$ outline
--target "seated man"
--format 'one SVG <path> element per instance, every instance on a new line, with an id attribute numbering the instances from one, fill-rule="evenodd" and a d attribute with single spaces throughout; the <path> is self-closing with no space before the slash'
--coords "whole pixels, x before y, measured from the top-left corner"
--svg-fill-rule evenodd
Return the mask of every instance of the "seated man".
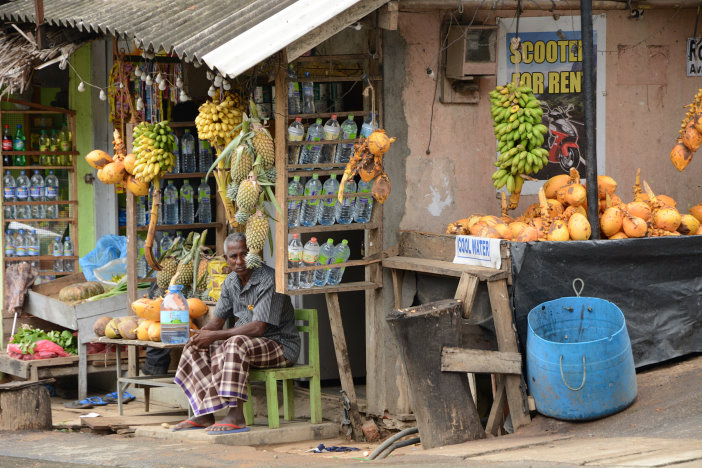
<path id="1" fill-rule="evenodd" d="M 214 315 L 202 329 L 196 330 L 185 346 L 176 372 L 175 381 L 186 393 L 195 416 L 178 424 L 173 430 L 183 430 L 207 428 L 209 434 L 217 434 L 246 431 L 242 403 L 248 399 L 246 383 L 250 366 L 262 368 L 290 366 L 297 360 L 300 346 L 300 338 L 294 322 L 294 310 L 289 296 L 275 292 L 274 270 L 266 265 L 255 269 L 246 268 L 245 258 L 248 251 L 244 234 L 235 233 L 228 236 L 224 242 L 225 259 L 233 271 L 224 281 Z M 215 423 L 214 412 L 225 407 L 230 408 L 228 413 L 220 422 Z M 233 328 L 222 329 L 227 318 L 236 320 Z"/>

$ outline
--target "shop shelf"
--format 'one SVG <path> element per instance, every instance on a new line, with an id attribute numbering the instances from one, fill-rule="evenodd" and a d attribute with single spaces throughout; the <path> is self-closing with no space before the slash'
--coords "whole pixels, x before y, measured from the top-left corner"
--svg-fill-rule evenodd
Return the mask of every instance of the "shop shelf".
<path id="1" fill-rule="evenodd" d="M 20 222 L 72 222 L 76 221 L 76 218 L 39 218 L 17 219 L 7 219 L 6 217 L 5 222 L 13 222 L 11 221 Z"/>
<path id="2" fill-rule="evenodd" d="M 222 223 L 218 222 L 211 223 L 205 223 L 183 224 L 160 224 L 156 226 L 156 230 L 181 230 L 196 229 L 217 228 L 222 227 Z M 140 226 L 136 228 L 139 231 L 147 231 L 149 226 Z"/>
<path id="3" fill-rule="evenodd" d="M 2 151 L 2 154 L 11 156 L 18 155 L 32 156 L 35 155 L 79 155 L 80 153 L 76 151 L 57 151 L 53 152 L 41 151 L 34 151 L 30 150 L 24 151 L 11 151 Z M 26 166 L 14 166 L 13 167 L 23 168 Z M 70 166 L 58 166 L 61 167 L 72 167 Z"/>
<path id="4" fill-rule="evenodd" d="M 290 295 L 297 295 L 320 294 L 351 291 L 366 290 L 377 289 L 383 286 L 377 283 L 364 281 L 362 282 L 356 282 L 340 283 L 339 285 L 331 286 L 289 290 L 286 288 L 285 294 Z"/>
<path id="5" fill-rule="evenodd" d="M 17 202 L 3 202 L 3 205 L 56 205 L 77 204 L 77 200 L 61 200 L 57 201 L 39 201 Z"/>
<path id="6" fill-rule="evenodd" d="M 318 225 L 306 227 L 307 226 L 301 226 L 293 228 L 288 228 L 288 233 L 305 233 L 328 232 L 349 231 L 353 231 L 377 229 L 380 225 L 376 222 L 370 222 L 368 223 L 335 224 L 328 226 Z"/>
<path id="7" fill-rule="evenodd" d="M 3 166 L 3 169 L 8 170 L 64 170 L 73 171 L 75 166 L 71 165 L 61 166 L 49 165 L 30 165 L 26 166 Z"/>
<path id="8" fill-rule="evenodd" d="M 295 120 L 296 117 L 300 117 L 304 119 L 323 118 L 329 118 L 332 114 L 336 114 L 338 118 L 348 116 L 350 113 L 356 117 L 367 116 L 371 114 L 371 111 L 341 111 L 343 112 L 324 113 L 302 114 L 289 114 L 287 118 L 290 121 Z"/>
<path id="9" fill-rule="evenodd" d="M 203 178 L 208 174 L 205 172 L 195 172 L 193 173 L 184 173 L 170 174 L 166 174 L 162 176 L 162 180 L 175 179 L 199 179 Z M 210 173 L 210 178 L 214 177 L 214 173 Z"/>
<path id="10" fill-rule="evenodd" d="M 19 256 L 21 257 L 13 256 L 2 256 L 7 261 L 26 261 L 41 260 L 39 261 L 46 260 L 55 260 L 60 259 L 64 260 L 68 259 L 75 260 L 79 258 L 78 256 L 67 256 L 55 257 L 51 255 L 42 255 L 38 256 Z"/>

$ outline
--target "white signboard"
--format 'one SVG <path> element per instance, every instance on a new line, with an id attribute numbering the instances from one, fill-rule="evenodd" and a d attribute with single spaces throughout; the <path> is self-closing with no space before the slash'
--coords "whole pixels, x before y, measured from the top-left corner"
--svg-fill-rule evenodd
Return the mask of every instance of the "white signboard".
<path id="1" fill-rule="evenodd" d="M 473 236 L 458 235 L 455 241 L 455 256 L 453 262 L 470 265 L 480 266 L 498 269 L 501 267 L 500 239 L 485 238 Z"/>
<path id="2" fill-rule="evenodd" d="M 686 47 L 687 55 L 687 76 L 702 76 L 702 39 L 698 38 L 687 38 L 687 49 Z"/>

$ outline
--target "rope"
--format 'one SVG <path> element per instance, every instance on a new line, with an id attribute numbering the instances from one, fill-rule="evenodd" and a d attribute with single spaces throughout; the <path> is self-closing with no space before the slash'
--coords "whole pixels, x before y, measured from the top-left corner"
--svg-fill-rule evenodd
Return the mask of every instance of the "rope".
<path id="1" fill-rule="evenodd" d="M 586 380 L 586 359 L 584 355 L 582 356 L 583 366 L 583 376 L 581 384 L 579 387 L 575 388 L 570 387 L 566 381 L 564 375 L 562 365 L 563 355 L 561 355 L 559 362 L 560 372 L 562 380 L 566 387 L 570 390 L 576 392 L 580 390 L 584 387 Z"/>

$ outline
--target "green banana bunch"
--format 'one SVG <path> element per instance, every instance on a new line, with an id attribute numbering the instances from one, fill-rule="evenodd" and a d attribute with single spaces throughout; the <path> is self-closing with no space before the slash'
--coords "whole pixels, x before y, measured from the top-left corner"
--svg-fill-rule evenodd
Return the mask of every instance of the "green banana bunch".
<path id="1" fill-rule="evenodd" d="M 134 175 L 138 181 L 145 182 L 149 182 L 158 176 L 162 173 L 170 172 L 173 168 L 175 164 L 175 157 L 173 153 L 174 143 L 174 137 L 167 121 L 156 123 L 149 123 L 143 122 L 136 126 L 133 131 L 133 150 L 136 160 L 134 168 Z"/>
<path id="2" fill-rule="evenodd" d="M 530 174 L 538 172 L 542 167 L 548 163 L 548 151 L 541 147 L 544 142 L 544 136 L 548 130 L 546 126 L 541 123 L 543 112 L 540 101 L 535 97 L 531 88 L 522 83 L 518 86 L 511 82 L 504 86 L 498 86 L 489 93 L 491 104 L 491 116 L 494 121 L 494 133 L 497 140 L 498 160 L 494 163 L 497 169 L 493 174 L 492 179 L 495 187 L 499 189 L 505 186 L 510 193 L 520 192 L 524 179 L 519 174 Z"/>

